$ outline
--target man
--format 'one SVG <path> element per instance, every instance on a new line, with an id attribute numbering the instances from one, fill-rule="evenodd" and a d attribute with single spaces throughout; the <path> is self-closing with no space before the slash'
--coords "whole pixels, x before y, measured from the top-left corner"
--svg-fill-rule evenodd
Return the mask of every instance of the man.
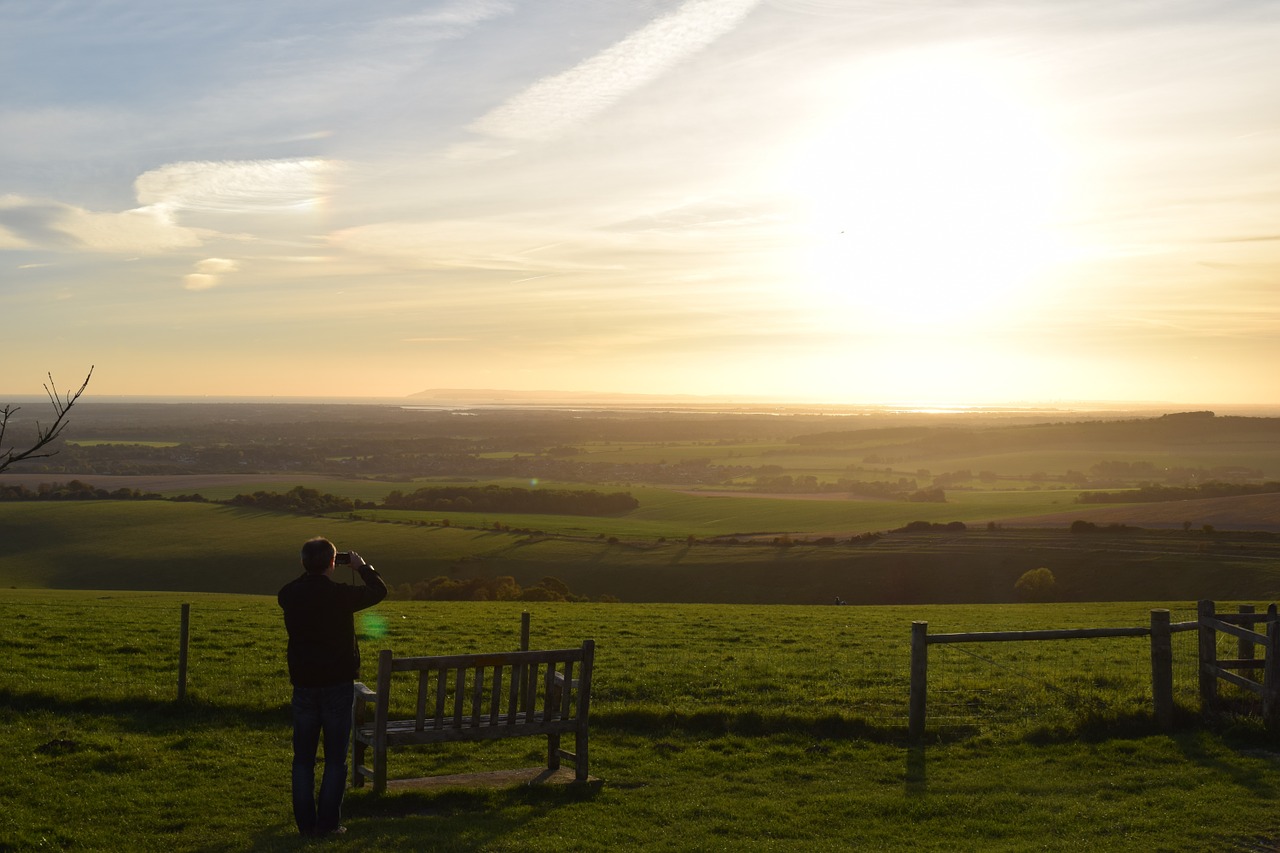
<path id="1" fill-rule="evenodd" d="M 304 574 L 284 586 L 278 594 L 288 635 L 287 659 L 292 686 L 293 739 L 292 798 L 295 818 L 300 834 L 307 836 L 346 832 L 340 824 L 341 807 L 346 785 L 346 758 L 351 731 L 355 681 L 359 676 L 359 651 L 354 628 L 354 613 L 379 603 L 389 590 L 377 572 L 354 551 L 343 555 L 359 573 L 364 586 L 341 584 L 332 580 L 337 554 L 335 546 L 324 537 L 306 541 L 300 550 Z M 317 749 L 322 733 L 324 744 L 324 769 L 317 800 L 315 788 L 315 768 Z"/>

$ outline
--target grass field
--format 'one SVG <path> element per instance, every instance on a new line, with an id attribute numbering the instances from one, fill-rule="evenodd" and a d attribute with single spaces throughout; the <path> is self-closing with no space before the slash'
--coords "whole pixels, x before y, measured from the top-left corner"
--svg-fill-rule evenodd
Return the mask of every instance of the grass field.
<path id="1" fill-rule="evenodd" d="M 1176 646 L 1181 727 L 1170 735 L 1153 731 L 1147 712 L 1148 663 L 1142 642 L 1040 643 L 1010 659 L 932 656 L 930 737 L 922 749 L 910 749 L 904 740 L 909 622 L 924 618 L 937 631 L 1145 624 L 1150 603 L 1124 605 L 943 607 L 750 607 L 714 605 L 531 605 L 534 647 L 570 646 L 589 636 L 597 642 L 591 770 L 603 783 L 597 790 L 569 788 L 349 794 L 346 836 L 324 845 L 330 850 L 692 850 L 1061 851 L 1242 850 L 1280 833 L 1274 805 L 1280 765 L 1273 741 L 1248 724 L 1210 730 L 1191 724 L 1194 649 Z M 308 848 L 294 837 L 288 802 L 289 727 L 281 618 L 271 597 L 38 591 L 0 592 L 0 641 L 7 662 L 0 677 L 0 745 L 6 761 L 0 849 L 289 851 Z M 384 602 L 362 624 L 366 655 L 383 646 L 408 654 L 509 648 L 518 645 L 519 604 Z M 392 754 L 392 777 L 536 766 L 542 742 L 523 739 Z M 189 703 L 173 702 L 179 602 L 192 602 Z"/>

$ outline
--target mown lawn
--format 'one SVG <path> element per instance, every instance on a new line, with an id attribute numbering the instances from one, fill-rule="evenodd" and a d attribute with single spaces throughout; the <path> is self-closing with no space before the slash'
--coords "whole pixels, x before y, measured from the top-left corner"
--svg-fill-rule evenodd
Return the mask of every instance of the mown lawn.
<path id="1" fill-rule="evenodd" d="M 529 604 L 535 648 L 597 642 L 591 769 L 600 787 L 349 795 L 346 836 L 323 845 L 332 850 L 973 850 L 1234 850 L 1246 841 L 1279 837 L 1280 756 L 1272 739 L 1246 720 L 1207 729 L 1194 719 L 1194 651 L 1176 646 L 1179 729 L 1168 735 L 1151 726 L 1145 695 L 1149 665 L 1142 641 L 1081 641 L 931 658 L 930 734 L 923 748 L 909 748 L 905 738 L 909 623 L 927 619 L 931 631 L 1145 624 L 1148 604 L 911 607 Z M 289 729 L 282 626 L 271 597 L 9 590 L 0 593 L 0 744 L 4 765 L 0 850 L 291 850 L 309 848 L 293 836 L 288 795 Z M 520 604 L 385 602 L 361 623 L 367 657 L 384 645 L 405 654 L 509 648 L 518 645 Z M 535 766 L 544 748 L 535 738 L 392 755 L 391 776 Z M 189 702 L 175 704 L 179 604 L 192 602 Z M 1188 603 L 1174 603 L 1175 619 L 1184 618 Z"/>

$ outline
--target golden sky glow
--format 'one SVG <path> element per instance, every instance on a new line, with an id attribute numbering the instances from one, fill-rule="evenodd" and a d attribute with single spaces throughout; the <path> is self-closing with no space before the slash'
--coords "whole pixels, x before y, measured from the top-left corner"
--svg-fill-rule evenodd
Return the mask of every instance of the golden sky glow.
<path id="1" fill-rule="evenodd" d="M 810 0 L 467 0 L 330 4 L 298 0 L 204 5 L 107 2 L 9 4 L 0 17 L 0 315 L 7 333 L 0 392 L 31 393 L 48 370 L 68 381 L 94 363 L 96 394 L 401 396 L 432 387 L 766 396 L 850 403 L 980 404 L 1013 401 L 1167 401 L 1191 405 L 1280 404 L 1280 107 L 1280 6 L 1258 0 L 1211 4 L 1036 0 L 1021 3 Z"/>

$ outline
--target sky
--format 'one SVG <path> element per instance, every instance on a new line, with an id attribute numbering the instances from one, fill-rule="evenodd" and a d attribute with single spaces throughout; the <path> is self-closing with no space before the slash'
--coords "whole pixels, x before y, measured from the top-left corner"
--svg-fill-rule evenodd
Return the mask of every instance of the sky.
<path id="1" fill-rule="evenodd" d="M 1280 5 L 1266 0 L 388 0 L 368 4 L 333 0 L 80 0 L 71 4 L 0 0 L 0 394 L 38 394 L 47 374 L 71 387 L 95 364 L 89 395 L 397 397 L 444 387 L 756 397 L 854 404 L 983 405 L 1008 402 L 1163 401 L 1191 404 L 1280 404 Z"/>

